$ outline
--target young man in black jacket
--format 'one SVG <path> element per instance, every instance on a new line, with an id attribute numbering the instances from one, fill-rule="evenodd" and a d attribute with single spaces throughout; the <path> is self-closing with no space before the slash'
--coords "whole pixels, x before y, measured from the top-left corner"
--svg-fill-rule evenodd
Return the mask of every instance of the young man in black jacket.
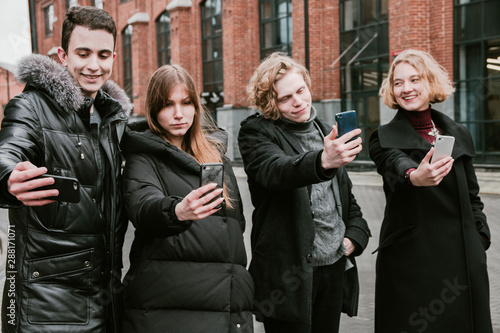
<path id="1" fill-rule="evenodd" d="M 255 283 L 255 312 L 262 316 L 266 332 L 308 333 L 313 332 L 338 332 L 341 310 L 353 316 L 357 313 L 358 281 L 354 257 L 362 253 L 367 244 L 371 232 L 351 191 L 352 184 L 343 166 L 352 161 L 362 148 L 360 138 L 347 142 L 361 132 L 358 128 L 338 138 L 336 126 L 332 128 L 316 117 L 316 112 L 312 105 L 309 74 L 303 66 L 284 54 L 274 53 L 261 63 L 251 80 L 248 90 L 250 101 L 260 109 L 261 113 L 251 116 L 242 123 L 238 139 L 254 208 L 251 240 L 252 246 L 252 261 L 249 268 Z"/>
<path id="2" fill-rule="evenodd" d="M 102 9 L 76 6 L 69 9 L 63 22 L 62 45 L 57 52 L 63 66 L 43 55 L 31 55 L 21 60 L 18 69 L 18 80 L 27 83 L 23 93 L 13 98 L 5 109 L 0 138 L 0 207 L 9 209 L 10 222 L 7 266 L 2 311 L 2 332 L 119 332 L 121 261 L 121 249 L 127 222 L 122 213 L 119 191 L 122 161 L 119 144 L 131 106 L 126 94 L 115 84 L 109 80 L 115 55 L 116 28 L 112 17 Z M 54 183 L 54 177 L 37 178 L 45 174 L 76 178 L 79 183 L 79 202 L 73 203 L 58 200 L 59 190 L 40 188 Z"/>

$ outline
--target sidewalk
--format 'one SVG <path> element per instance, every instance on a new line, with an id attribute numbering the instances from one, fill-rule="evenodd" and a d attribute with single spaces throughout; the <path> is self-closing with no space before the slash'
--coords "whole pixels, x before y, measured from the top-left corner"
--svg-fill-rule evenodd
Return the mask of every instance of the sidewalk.
<path id="1" fill-rule="evenodd" d="M 476 171 L 476 174 L 480 188 L 480 194 L 500 195 L 500 172 Z M 364 172 L 349 171 L 349 175 L 354 185 L 377 186 L 382 186 L 383 184 L 382 177 L 375 171 L 362 171 Z"/>

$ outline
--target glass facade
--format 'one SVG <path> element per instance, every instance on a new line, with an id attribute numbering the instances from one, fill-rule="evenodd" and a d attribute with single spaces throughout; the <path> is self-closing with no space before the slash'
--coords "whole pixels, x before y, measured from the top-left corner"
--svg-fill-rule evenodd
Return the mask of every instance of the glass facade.
<path id="1" fill-rule="evenodd" d="M 201 8 L 202 42 L 203 78 L 203 87 L 202 100 L 207 107 L 212 113 L 215 120 L 216 118 L 215 111 L 217 107 L 221 107 L 224 103 L 223 98 L 223 71 L 222 26 L 222 0 L 208 0 L 202 3 Z"/>
<path id="2" fill-rule="evenodd" d="M 472 135 L 476 151 L 475 163 L 500 163 L 500 103 L 500 24 L 498 18 L 500 11 L 500 0 L 455 0 L 454 26 L 455 30 L 454 79 L 456 84 L 455 101 L 455 120 L 461 123 L 468 128 Z"/>
<path id="3" fill-rule="evenodd" d="M 341 99 L 341 110 L 357 110 L 358 127 L 362 129 L 362 136 L 363 142 L 367 143 L 370 135 L 380 124 L 380 111 L 378 91 L 382 81 L 386 76 L 389 66 L 388 9 L 388 0 L 340 0 L 340 43 Z M 368 150 L 364 148 L 357 158 L 365 160 L 369 160 Z"/>
<path id="4" fill-rule="evenodd" d="M 167 64 L 171 64 L 171 53 L 170 30 L 170 15 L 166 10 L 158 19 L 156 23 L 157 41 L 158 63 L 158 67 Z"/>
<path id="5" fill-rule="evenodd" d="M 259 0 L 260 24 L 260 39 L 261 59 L 274 52 L 279 51 L 283 52 L 291 56 L 292 54 L 292 0 Z"/>

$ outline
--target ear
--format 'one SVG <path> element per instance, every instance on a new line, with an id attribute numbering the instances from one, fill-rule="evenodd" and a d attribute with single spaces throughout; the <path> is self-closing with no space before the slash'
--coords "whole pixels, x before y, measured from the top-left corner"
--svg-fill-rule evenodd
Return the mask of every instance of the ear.
<path id="1" fill-rule="evenodd" d="M 63 47 L 58 47 L 57 53 L 60 60 L 63 65 L 63 66 L 67 67 L 67 56 L 66 52 L 61 48 Z"/>

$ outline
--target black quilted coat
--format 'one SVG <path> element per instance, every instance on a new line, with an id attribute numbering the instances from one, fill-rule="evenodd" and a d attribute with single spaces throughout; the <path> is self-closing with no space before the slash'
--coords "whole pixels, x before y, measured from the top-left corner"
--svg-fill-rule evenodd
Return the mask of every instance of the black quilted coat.
<path id="1" fill-rule="evenodd" d="M 199 163 L 191 156 L 147 130 L 143 132 L 127 132 L 124 137 L 123 148 L 126 153 L 125 184 L 125 193 L 127 212 L 136 229 L 130 257 L 131 267 L 124 280 L 125 288 L 124 332 L 173 333 L 203 332 L 208 333 L 241 332 L 253 332 L 253 321 L 251 312 L 253 301 L 253 281 L 246 268 L 246 256 L 242 233 L 246 227 L 236 179 L 228 160 L 225 160 L 225 183 L 231 191 L 235 200 L 233 209 L 224 208 L 215 214 L 201 220 L 180 222 L 173 217 L 174 205 L 193 190 L 199 187 Z"/>
<path id="2" fill-rule="evenodd" d="M 119 187 L 122 160 L 117 139 L 122 135 L 130 108 L 128 98 L 114 83 L 109 82 L 98 92 L 94 104 L 102 119 L 101 125 L 84 123 L 85 114 L 90 115 L 91 100 L 84 97 L 73 78 L 62 66 L 42 55 L 33 55 L 24 59 L 19 66 L 19 79 L 27 83 L 24 92 L 11 100 L 5 109 L 0 138 L 0 207 L 10 209 L 9 255 L 7 259 L 6 282 L 3 296 L 2 317 L 3 332 L 119 332 L 119 303 L 122 247 L 125 230 L 127 225 L 121 210 Z M 46 166 L 49 173 L 77 178 L 81 184 L 81 201 L 77 203 L 58 202 L 40 207 L 26 207 L 7 192 L 6 181 L 17 163 L 27 160 L 38 166 Z"/>

